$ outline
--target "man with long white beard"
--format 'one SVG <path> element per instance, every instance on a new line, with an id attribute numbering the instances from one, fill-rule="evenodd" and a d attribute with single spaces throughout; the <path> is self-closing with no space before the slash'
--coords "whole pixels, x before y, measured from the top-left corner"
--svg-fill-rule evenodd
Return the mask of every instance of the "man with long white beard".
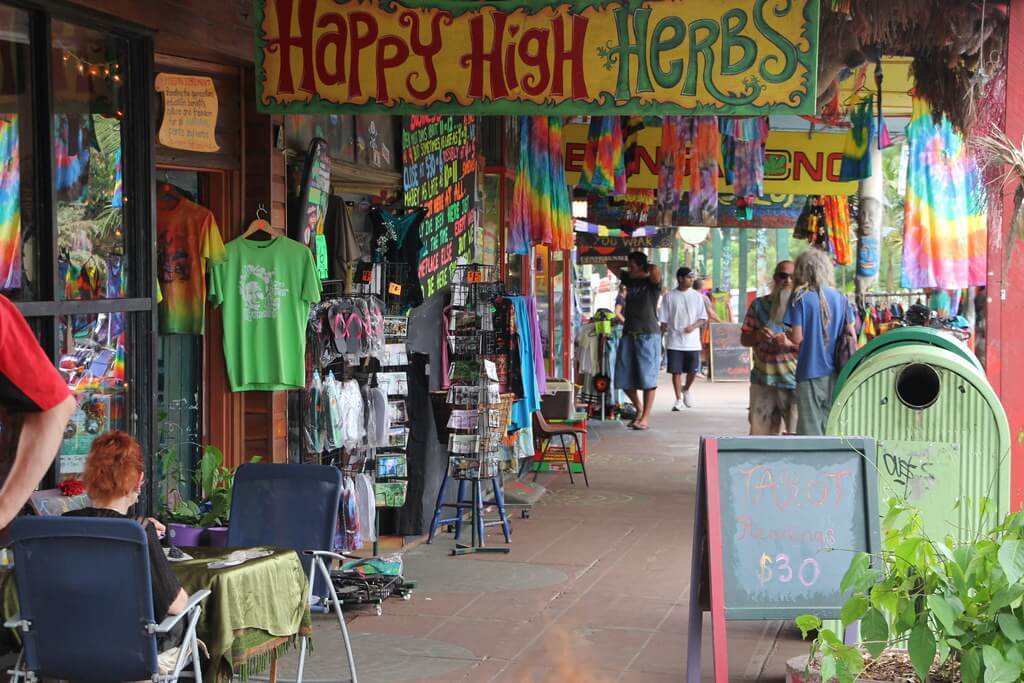
<path id="1" fill-rule="evenodd" d="M 751 435 L 777 435 L 784 433 L 796 433 L 797 424 L 796 377 L 797 359 L 799 346 L 786 338 L 783 318 L 793 291 L 794 262 L 785 260 L 777 264 L 773 275 L 771 292 L 754 300 L 746 315 L 741 334 L 741 344 L 753 348 L 753 367 L 750 378 L 749 417 Z"/>

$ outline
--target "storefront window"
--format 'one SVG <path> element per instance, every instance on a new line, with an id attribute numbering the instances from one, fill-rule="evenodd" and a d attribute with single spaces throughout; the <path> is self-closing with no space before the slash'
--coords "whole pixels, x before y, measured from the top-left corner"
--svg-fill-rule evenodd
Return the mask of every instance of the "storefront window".
<path id="1" fill-rule="evenodd" d="M 59 333 L 61 352 L 58 368 L 78 402 L 78 407 L 67 426 L 57 462 L 57 480 L 81 476 L 89 449 L 96 436 L 110 429 L 128 430 L 127 411 L 128 384 L 125 376 L 126 336 L 126 314 L 122 313 L 62 316 L 59 320 Z"/>
<path id="2" fill-rule="evenodd" d="M 0 115 L 0 293 L 14 300 L 31 300 L 38 296 L 38 266 L 36 233 L 33 212 L 32 182 L 33 112 L 29 86 L 30 80 L 29 22 L 27 13 L 12 8 L 0 6 Z"/>
<path id="3" fill-rule="evenodd" d="M 83 300 L 126 297 L 126 287 L 124 165 L 122 131 L 125 115 L 125 81 L 127 70 L 127 41 L 72 24 L 54 20 L 52 27 L 52 83 L 54 99 L 53 131 L 54 141 L 53 171 L 57 208 L 59 282 L 64 299 Z"/>

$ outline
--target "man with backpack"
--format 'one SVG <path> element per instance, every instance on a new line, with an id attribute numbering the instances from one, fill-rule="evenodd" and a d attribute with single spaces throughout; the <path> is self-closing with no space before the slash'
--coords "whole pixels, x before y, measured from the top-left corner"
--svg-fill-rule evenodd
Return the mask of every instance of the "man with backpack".
<path id="1" fill-rule="evenodd" d="M 836 376 L 848 354 L 850 340 L 855 338 L 853 326 L 854 314 L 846 297 L 835 288 L 834 268 L 830 255 L 814 247 L 807 249 L 796 259 L 794 271 L 796 287 L 783 320 L 790 340 L 799 346 L 796 373 L 796 394 L 798 410 L 797 433 L 803 435 L 821 435 L 825 433 Z"/>

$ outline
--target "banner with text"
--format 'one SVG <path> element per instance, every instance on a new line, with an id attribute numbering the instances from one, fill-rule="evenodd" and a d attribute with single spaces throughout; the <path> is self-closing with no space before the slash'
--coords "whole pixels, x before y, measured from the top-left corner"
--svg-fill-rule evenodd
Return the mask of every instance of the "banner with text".
<path id="1" fill-rule="evenodd" d="M 818 52 L 819 0 L 576 0 L 569 2 L 495 0 L 485 3 L 438 0 L 256 0 L 256 50 L 258 101 L 262 111 L 278 113 L 376 112 L 398 114 L 424 113 L 531 114 L 543 115 L 607 113 L 748 115 L 775 113 L 813 114 L 815 106 Z"/>
<path id="2" fill-rule="evenodd" d="M 842 133 L 813 133 L 782 131 L 770 131 L 766 147 L 764 190 L 768 194 L 796 194 L 850 195 L 857 193 L 857 181 L 841 182 L 839 176 L 846 136 Z M 648 127 L 640 132 L 636 169 L 630 169 L 629 189 L 657 189 L 661 132 L 661 127 Z M 572 185 L 577 184 L 586 152 L 588 126 L 583 124 L 568 124 L 564 130 L 567 181 Z M 718 190 L 723 193 L 732 193 L 732 187 L 721 176 Z"/>
<path id="3" fill-rule="evenodd" d="M 470 254 L 473 242 L 476 153 L 476 120 L 474 116 L 447 117 L 437 116 L 414 116 L 403 119 L 402 142 L 404 199 L 407 206 L 422 206 L 427 213 L 420 227 L 422 247 L 418 275 L 425 299 L 448 284 L 459 257 Z"/>

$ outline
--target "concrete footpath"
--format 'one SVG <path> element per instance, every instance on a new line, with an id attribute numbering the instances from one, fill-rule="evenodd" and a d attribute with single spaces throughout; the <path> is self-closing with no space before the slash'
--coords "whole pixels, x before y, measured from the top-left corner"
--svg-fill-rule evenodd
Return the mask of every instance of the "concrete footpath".
<path id="1" fill-rule="evenodd" d="M 671 413 L 672 393 L 667 382 L 661 387 L 649 432 L 635 432 L 617 424 L 594 426 L 590 432 L 589 490 L 579 476 L 574 486 L 564 474 L 540 476 L 550 492 L 526 520 L 513 516 L 513 541 L 509 555 L 447 556 L 452 544 L 449 534 L 440 536 L 432 546 L 422 545 L 405 553 L 405 575 L 419 584 L 411 601 L 386 601 L 382 617 L 369 612 L 348 614 L 361 683 L 409 681 L 448 681 L 537 683 L 574 682 L 670 683 L 684 681 L 691 543 L 698 439 L 701 434 L 726 435 L 746 433 L 747 385 L 697 383 L 695 408 Z M 808 651 L 791 623 L 777 622 L 729 623 L 730 681 L 784 681 L 786 658 Z M 305 677 L 310 681 L 343 681 L 343 668 L 336 622 L 316 618 L 316 648 Z M 703 678 L 711 681 L 710 620 L 705 614 Z M 294 678 L 294 657 L 281 661 L 279 678 Z M 499 528 L 490 529 L 488 543 L 502 544 Z"/>

